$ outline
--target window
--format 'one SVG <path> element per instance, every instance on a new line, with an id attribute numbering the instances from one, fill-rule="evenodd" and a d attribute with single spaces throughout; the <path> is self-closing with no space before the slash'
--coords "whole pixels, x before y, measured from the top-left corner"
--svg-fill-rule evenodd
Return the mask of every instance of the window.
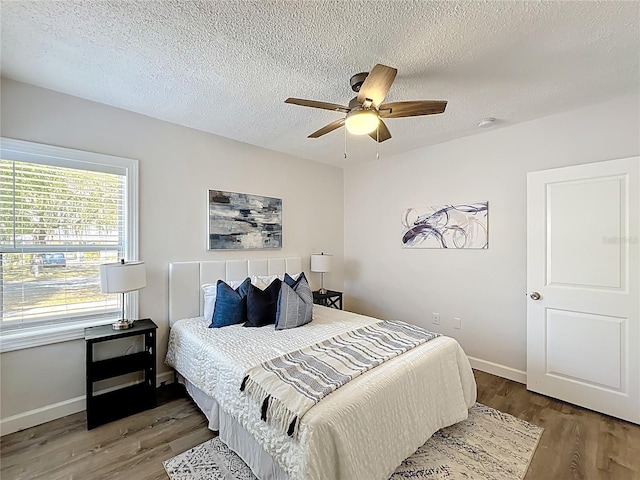
<path id="1" fill-rule="evenodd" d="M 121 158 L 2 138 L 0 162 L 0 301 L 2 308 L 1 328 L 3 334 L 11 330 L 84 322 L 105 322 L 120 315 L 120 295 L 103 295 L 100 290 L 99 264 L 137 258 L 137 161 Z M 137 297 L 129 295 L 128 313 L 137 313 Z"/>

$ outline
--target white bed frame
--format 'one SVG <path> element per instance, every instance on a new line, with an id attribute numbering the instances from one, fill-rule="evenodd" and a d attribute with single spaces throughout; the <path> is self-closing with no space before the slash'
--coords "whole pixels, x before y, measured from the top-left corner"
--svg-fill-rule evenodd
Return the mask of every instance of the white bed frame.
<path id="1" fill-rule="evenodd" d="M 180 319 L 202 316 L 204 305 L 201 285 L 209 283 L 215 283 L 220 279 L 227 281 L 239 281 L 251 276 L 272 275 L 296 274 L 303 271 L 301 257 L 280 257 L 276 258 L 232 260 L 201 261 L 173 262 L 169 264 L 169 325 L 171 326 Z"/>

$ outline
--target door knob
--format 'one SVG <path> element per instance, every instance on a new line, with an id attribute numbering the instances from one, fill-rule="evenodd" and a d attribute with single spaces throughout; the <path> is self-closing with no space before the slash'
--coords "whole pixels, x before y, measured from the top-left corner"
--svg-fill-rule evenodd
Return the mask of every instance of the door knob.
<path id="1" fill-rule="evenodd" d="M 531 299 L 535 300 L 539 300 L 541 297 L 541 295 L 537 292 L 534 291 L 529 295 Z"/>

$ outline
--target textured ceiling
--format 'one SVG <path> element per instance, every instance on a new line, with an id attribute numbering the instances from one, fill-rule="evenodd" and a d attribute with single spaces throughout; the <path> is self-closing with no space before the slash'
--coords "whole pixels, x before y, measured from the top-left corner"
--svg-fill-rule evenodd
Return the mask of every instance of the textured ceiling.
<path id="1" fill-rule="evenodd" d="M 367 137 L 347 137 L 348 159 L 344 159 L 345 138 L 343 128 L 317 139 L 306 139 L 307 134 L 340 117 L 338 113 L 284 104 L 288 96 L 346 104 L 354 95 L 349 86 L 349 77 L 380 63 L 399 69 L 386 101 L 423 100 L 449 100 L 447 110 L 443 115 L 387 120 L 393 138 L 380 145 L 381 159 L 404 151 L 480 132 L 475 125 L 484 117 L 497 117 L 496 128 L 640 90 L 640 2 L 554 2 L 496 1 L 490 2 L 346 1 L 138 1 L 2 1 L 2 73 L 6 77 L 309 159 L 337 165 L 375 158 L 376 144 Z"/>

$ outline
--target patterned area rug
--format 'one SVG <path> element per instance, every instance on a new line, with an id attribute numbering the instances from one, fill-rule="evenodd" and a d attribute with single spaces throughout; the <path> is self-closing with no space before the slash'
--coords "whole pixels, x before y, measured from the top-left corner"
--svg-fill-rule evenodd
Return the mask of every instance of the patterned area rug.
<path id="1" fill-rule="evenodd" d="M 389 480 L 413 479 L 446 480 L 523 480 L 542 433 L 542 428 L 478 403 L 471 408 L 467 420 L 437 432 L 414 454 L 403 462 Z M 171 480 L 256 480 L 251 471 L 242 460 L 216 437 L 165 462 L 164 466 Z"/>

